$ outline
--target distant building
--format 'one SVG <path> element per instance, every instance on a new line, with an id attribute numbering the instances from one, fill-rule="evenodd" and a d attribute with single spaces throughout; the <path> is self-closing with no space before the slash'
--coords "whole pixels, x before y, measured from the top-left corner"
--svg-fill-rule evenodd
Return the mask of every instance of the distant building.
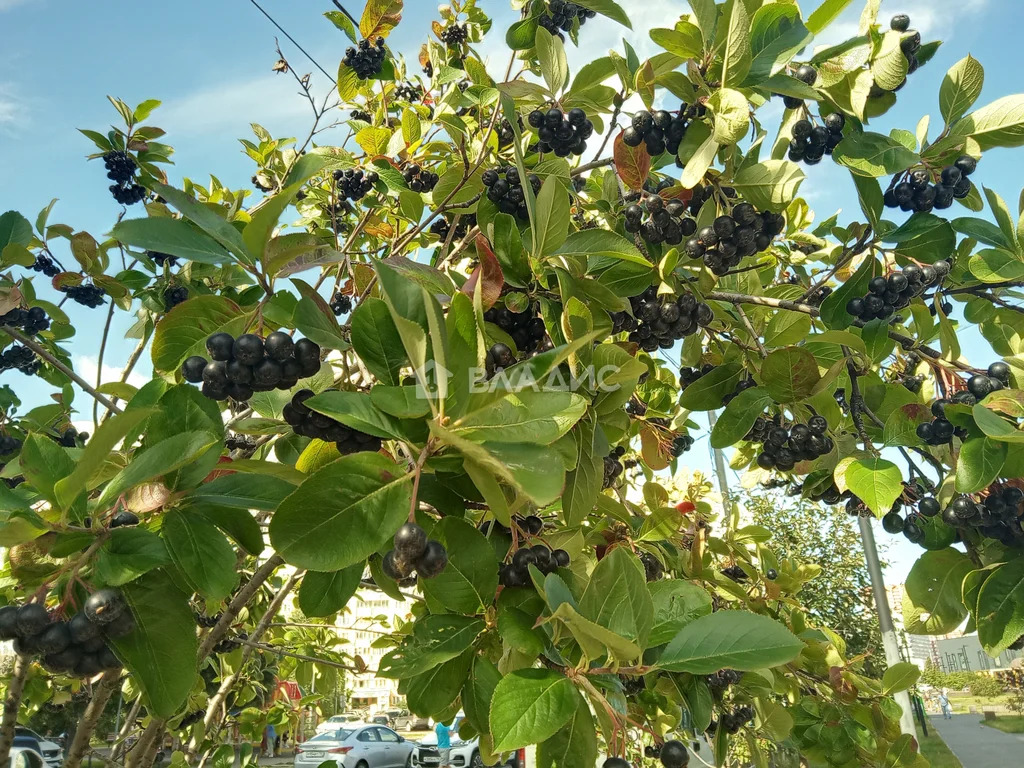
<path id="1" fill-rule="evenodd" d="M 990 656 L 983 650 L 976 634 L 972 634 L 954 638 L 939 638 L 935 640 L 935 661 L 944 672 L 969 671 L 976 672 L 1009 669 L 1013 661 L 1022 657 L 1021 651 L 1006 651 L 994 658 Z"/>
<path id="2" fill-rule="evenodd" d="M 409 619 L 410 602 L 393 600 L 382 592 L 371 589 L 360 589 L 347 605 L 347 611 L 338 617 L 336 628 L 337 634 L 348 642 L 343 651 L 353 656 L 359 656 L 369 671 L 363 674 L 351 673 L 347 675 L 349 694 L 348 709 L 365 709 L 372 712 L 397 707 L 401 702 L 397 680 L 377 677 L 375 673 L 381 659 L 392 648 L 375 648 L 371 645 L 383 635 L 394 631 L 396 619 Z"/>

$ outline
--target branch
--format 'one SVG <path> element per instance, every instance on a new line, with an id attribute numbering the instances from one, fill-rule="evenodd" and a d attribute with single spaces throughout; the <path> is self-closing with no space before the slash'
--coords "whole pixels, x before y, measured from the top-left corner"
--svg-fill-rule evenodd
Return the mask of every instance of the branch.
<path id="1" fill-rule="evenodd" d="M 846 358 L 846 364 L 851 384 L 850 412 L 853 422 L 866 450 L 874 452 L 874 447 L 866 431 L 861 413 L 866 406 L 858 382 L 859 373 L 854 363 L 848 346 L 841 346 L 842 350 Z"/>
<path id="2" fill-rule="evenodd" d="M 86 381 L 63 363 L 58 360 L 48 351 L 34 340 L 27 337 L 10 327 L 5 327 L 4 332 L 34 352 L 41 358 L 66 375 L 80 387 L 108 409 L 118 414 L 123 411 L 107 398 L 99 393 Z"/>
<path id="3" fill-rule="evenodd" d="M 115 671 L 111 670 L 104 673 L 94 689 L 83 716 L 79 723 L 68 751 L 63 768 L 79 768 L 83 758 L 89 747 L 90 739 L 96 728 L 107 704 L 112 694 L 120 684 L 121 676 L 120 670 Z"/>
<path id="4" fill-rule="evenodd" d="M 735 308 L 745 328 L 752 338 L 757 348 L 758 352 L 762 358 L 766 358 L 769 354 L 745 312 L 743 310 L 740 304 L 736 304 Z"/>
<path id="5" fill-rule="evenodd" d="M 0 765 L 8 766 L 10 749 L 13 743 L 18 713 L 31 661 L 26 657 L 19 655 L 15 657 L 13 672 L 7 686 L 7 693 L 3 707 L 3 718 L 0 727 Z"/>
<path id="6" fill-rule="evenodd" d="M 614 158 L 610 157 L 596 160 L 579 166 L 571 170 L 570 175 L 573 176 L 578 176 L 588 171 L 603 167 L 610 165 L 614 162 Z"/>
<path id="7" fill-rule="evenodd" d="M 277 568 L 284 563 L 283 558 L 275 554 L 255 572 L 248 582 L 240 589 L 224 609 L 218 622 L 204 638 L 199 648 L 198 661 L 202 661 L 212 652 L 213 648 L 223 640 L 232 624 L 243 607 L 245 607 L 256 592 Z"/>
<path id="8" fill-rule="evenodd" d="M 873 233 L 870 225 L 863 235 L 851 246 L 846 247 L 843 251 L 833 267 L 821 278 L 816 282 L 800 297 L 799 301 L 804 302 L 811 296 L 815 294 L 818 290 L 855 256 L 863 252 Z"/>

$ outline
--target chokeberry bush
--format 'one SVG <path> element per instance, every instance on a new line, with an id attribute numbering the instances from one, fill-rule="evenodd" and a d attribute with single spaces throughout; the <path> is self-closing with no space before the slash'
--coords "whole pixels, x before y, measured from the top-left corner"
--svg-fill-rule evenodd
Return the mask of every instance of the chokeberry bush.
<path id="1" fill-rule="evenodd" d="M 310 682 L 311 704 L 361 663 L 308 620 L 336 617 L 361 585 L 409 602 L 409 616 L 376 642 L 389 648 L 376 673 L 397 679 L 409 710 L 441 721 L 464 709 L 463 734 L 479 736 L 483 762 L 535 743 L 541 765 L 622 768 L 648 759 L 681 768 L 702 742 L 717 764 L 924 765 L 892 695 L 915 681 L 905 664 L 881 677 L 830 628 L 810 619 L 800 592 L 818 570 L 774 549 L 771 525 L 741 526 L 737 509 L 713 505 L 706 481 L 667 490 L 687 451 L 708 440 L 748 482 L 875 518 L 924 548 L 906 583 L 905 623 L 911 632 L 946 633 L 969 619 L 991 655 L 1018 644 L 1024 631 L 1024 429 L 1024 326 L 1017 293 L 1024 274 L 1024 227 L 985 179 L 989 152 L 1024 145 L 1024 95 L 979 105 L 983 66 L 969 55 L 949 70 L 937 95 L 938 118 L 882 133 L 877 121 L 897 104 L 908 75 L 930 61 L 939 43 L 922 40 L 905 17 L 879 21 L 877 1 L 867 3 L 857 37 L 822 48 L 813 44 L 847 3 L 690 2 L 691 11 L 646 32 L 662 52 L 641 61 L 633 48 L 598 53 L 573 77 L 562 38 L 578 41 L 582 24 L 632 24 L 614 0 L 516 0 L 520 20 L 499 30 L 473 0 L 443 5 L 415 60 L 388 43 L 403 14 L 403 0 L 369 0 L 357 28 L 339 11 L 326 15 L 353 44 L 338 67 L 337 104 L 318 111 L 307 141 L 273 136 L 259 124 L 242 143 L 257 190 L 230 187 L 216 169 L 181 168 L 184 180 L 167 177 L 172 150 L 151 118 L 159 102 L 114 103 L 122 124 L 108 132 L 83 131 L 114 184 L 117 218 L 100 237 L 53 220 L 53 205 L 31 218 L 12 210 L 0 216 L 0 411 L 0 541 L 5 547 L 0 634 L 18 640 L 0 741 L 3 764 L 19 704 L 30 712 L 90 680 L 96 708 L 118 688 L 145 716 L 128 768 L 149 768 L 168 730 L 181 739 L 186 759 L 212 756 L 230 723 L 258 740 L 276 673 Z M 861 208 L 817 222 L 805 199 L 825 158 L 848 171 Z M 124 327 L 136 347 L 121 377 L 108 377 L 110 334 Z M 507 76 L 497 82 L 477 53 L 496 34 L 511 48 Z M 68 768 L 78 768 L 96 721 L 85 716 L 69 749 Z M 98 306 L 88 327 L 73 324 L 67 301 Z M 74 366 L 98 347 L 103 364 L 98 382 Z M 778 126 L 761 110 L 780 94 L 787 108 Z M 292 592 L 304 624 L 277 621 Z M 141 387 L 129 376 L 144 357 L 154 373 Z"/>

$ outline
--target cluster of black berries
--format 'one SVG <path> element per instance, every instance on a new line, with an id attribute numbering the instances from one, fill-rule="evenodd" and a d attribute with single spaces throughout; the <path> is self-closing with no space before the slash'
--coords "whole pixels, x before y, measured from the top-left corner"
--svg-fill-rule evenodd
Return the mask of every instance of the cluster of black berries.
<path id="1" fill-rule="evenodd" d="M 106 153 L 103 158 L 107 173 L 107 177 L 115 183 L 110 186 L 110 191 L 117 202 L 124 205 L 130 205 L 141 201 L 145 195 L 145 189 L 134 182 L 134 175 L 138 167 L 133 157 L 125 151 L 119 150 Z"/>
<path id="2" fill-rule="evenodd" d="M 50 257 L 44 254 L 40 254 L 35 257 L 35 261 L 30 267 L 33 271 L 41 273 L 48 277 L 53 277 L 59 274 L 59 269 Z"/>
<path id="3" fill-rule="evenodd" d="M 792 73 L 795 78 L 809 86 L 813 86 L 816 82 L 819 74 L 815 68 L 806 64 L 798 66 Z M 783 96 L 784 106 L 788 109 L 798 109 L 804 107 L 804 102 L 801 98 L 789 96 Z"/>
<path id="4" fill-rule="evenodd" d="M 459 240 L 463 238 L 468 234 L 469 230 L 475 227 L 477 223 L 475 214 L 465 214 L 458 217 L 453 237 L 454 240 Z M 432 224 L 429 231 L 436 236 L 443 242 L 447 241 L 450 232 L 452 227 L 452 222 L 444 217 L 438 217 Z"/>
<path id="5" fill-rule="evenodd" d="M 757 465 L 763 469 L 776 469 L 784 472 L 791 471 L 799 461 L 812 461 L 831 452 L 834 447 L 832 439 L 827 436 L 828 422 L 823 416 L 814 416 L 805 424 L 793 424 L 787 427 L 777 423 L 772 425 L 763 439 L 762 452 L 757 458 Z"/>
<path id="6" fill-rule="evenodd" d="M 444 546 L 436 540 L 429 540 L 424 529 L 415 523 L 406 523 L 396 533 L 393 540 L 394 547 L 383 556 L 382 567 L 384 574 L 396 581 L 402 581 L 412 576 L 414 570 L 419 578 L 429 579 L 438 576 L 448 564 L 448 555 Z"/>
<path id="7" fill-rule="evenodd" d="M 0 317 L 0 326 L 13 327 L 19 327 L 27 335 L 32 336 L 50 327 L 50 321 L 42 307 L 33 307 L 27 310 L 16 307 Z"/>
<path id="8" fill-rule="evenodd" d="M 884 194 L 884 204 L 890 208 L 899 208 L 905 212 L 929 212 L 935 209 L 942 210 L 952 206 L 954 199 L 965 199 L 971 192 L 973 185 L 969 177 L 977 168 L 977 160 L 965 154 L 941 171 L 938 184 L 932 184 L 932 173 L 926 169 L 917 169 L 910 172 L 905 179 L 891 186 Z"/>
<path id="9" fill-rule="evenodd" d="M 257 446 L 257 442 L 254 437 L 246 435 L 230 434 L 225 441 L 225 447 L 231 451 L 249 451 L 254 450 Z"/>
<path id="10" fill-rule="evenodd" d="M 612 313 L 613 333 L 629 331 L 629 341 L 639 344 L 644 351 L 652 352 L 660 348 L 669 349 L 679 340 L 696 332 L 698 328 L 708 326 L 714 319 L 714 313 L 710 306 L 697 301 L 692 294 L 684 293 L 677 297 L 659 298 L 656 286 L 650 286 L 643 294 L 630 298 L 632 314 L 625 311 Z"/>
<path id="11" fill-rule="evenodd" d="M 954 426 L 945 416 L 944 407 L 952 401 L 940 399 L 934 402 L 931 407 L 931 412 L 934 417 L 932 421 L 919 424 L 916 429 L 916 435 L 927 444 L 933 446 L 937 446 L 951 443 L 954 435 L 965 438 L 968 432 L 962 428 Z"/>
<path id="12" fill-rule="evenodd" d="M 677 199 L 666 201 L 656 194 L 644 196 L 643 204 L 633 203 L 627 206 L 624 211 L 624 230 L 632 234 L 639 234 L 647 242 L 651 244 L 666 243 L 670 245 L 678 245 L 697 232 L 696 220 L 685 216 L 687 208 L 685 203 Z"/>
<path id="13" fill-rule="evenodd" d="M 72 425 L 70 425 L 54 438 L 57 443 L 63 447 L 67 447 L 71 448 L 81 446 L 89 437 L 89 432 L 80 432 Z"/>
<path id="14" fill-rule="evenodd" d="M 648 154 L 653 157 L 657 157 L 667 151 L 674 155 L 678 153 L 680 144 L 686 133 L 690 120 L 698 118 L 705 114 L 706 108 L 701 104 L 688 105 L 684 103 L 675 113 L 664 110 L 658 110 L 652 113 L 645 110 L 635 113 L 630 124 L 623 132 L 623 142 L 630 147 L 638 147 L 643 143 Z"/>
<path id="15" fill-rule="evenodd" d="M 32 375 L 36 373 L 40 367 L 40 363 L 36 358 L 35 353 L 27 347 L 15 343 L 3 351 L 0 355 L 0 372 L 15 368 L 28 375 Z"/>
<path id="16" fill-rule="evenodd" d="M 617 446 L 609 455 L 604 457 L 603 464 L 603 488 L 608 488 L 612 486 L 625 469 L 620 458 L 627 452 L 624 446 Z"/>
<path id="17" fill-rule="evenodd" d="M 847 313 L 865 322 L 878 318 L 883 319 L 891 318 L 898 310 L 907 307 L 915 297 L 922 295 L 928 287 L 940 283 L 945 276 L 949 274 L 951 268 L 948 261 L 940 260 L 929 266 L 921 267 L 910 265 L 887 276 L 876 276 L 869 282 L 867 296 L 850 299 L 846 306 Z"/>
<path id="18" fill-rule="evenodd" d="M 165 312 L 169 312 L 175 307 L 187 301 L 189 297 L 189 291 L 187 287 L 179 285 L 168 287 L 163 293 L 163 297 L 165 308 Z"/>
<path id="19" fill-rule="evenodd" d="M 757 386 L 756 380 L 748 376 L 738 381 L 733 391 L 723 396 L 723 403 L 727 405 L 741 393 L 746 390 Z"/>
<path id="20" fill-rule="evenodd" d="M 767 249 L 774 238 L 785 230 L 785 219 L 782 214 L 771 212 L 758 213 L 750 203 L 740 203 L 734 206 L 731 215 L 718 216 L 711 225 L 702 228 L 685 242 L 684 253 L 692 259 L 701 259 L 714 275 L 722 276 L 735 267 L 745 258 Z"/>
<path id="21" fill-rule="evenodd" d="M 907 389 L 907 390 L 916 394 L 920 392 L 925 378 L 923 375 L 913 375 L 905 374 L 899 378 L 899 383 Z"/>
<path id="22" fill-rule="evenodd" d="M 177 728 L 183 730 L 205 719 L 206 711 L 200 709 L 187 714 L 179 722 Z"/>
<path id="23" fill-rule="evenodd" d="M 486 195 L 489 200 L 497 205 L 499 212 L 514 215 L 522 221 L 529 221 L 529 215 L 525 195 L 517 168 L 507 166 L 496 169 L 491 169 L 482 173 L 482 181 L 487 189 Z M 532 188 L 535 195 L 539 193 L 542 183 L 540 177 L 535 174 L 529 174 L 528 181 Z"/>
<path id="24" fill-rule="evenodd" d="M 416 193 L 427 193 L 433 190 L 439 179 L 438 174 L 422 168 L 416 164 L 410 164 L 403 171 L 403 177 L 409 186 L 410 190 Z"/>
<path id="25" fill-rule="evenodd" d="M 512 144 L 515 139 L 515 132 L 511 122 L 507 118 L 503 118 L 501 122 L 495 126 L 495 132 L 498 138 L 499 148 L 503 148 Z M 521 130 L 523 128 L 521 117 L 519 120 Z"/>
<path id="26" fill-rule="evenodd" d="M 982 501 L 975 501 L 970 495 L 957 495 L 946 508 L 942 510 L 942 520 L 951 526 L 961 528 L 970 527 L 978 529 L 985 536 L 995 539 L 1008 546 L 1019 546 L 1024 538 L 1021 529 L 1021 506 L 1024 501 L 1024 491 L 1014 486 L 989 487 Z"/>
<path id="27" fill-rule="evenodd" d="M 546 111 L 534 110 L 528 116 L 529 125 L 536 130 L 539 142 L 537 150 L 543 153 L 552 152 L 558 157 L 567 157 L 571 155 L 582 155 L 586 149 L 586 141 L 593 135 L 594 125 L 581 108 L 573 108 L 566 114 L 554 106 Z"/>
<path id="28" fill-rule="evenodd" d="M 305 389 L 295 393 L 291 401 L 283 409 L 283 417 L 296 434 L 307 437 L 335 443 L 339 453 L 344 455 L 364 451 L 375 452 L 380 450 L 382 443 L 380 438 L 359 431 L 345 425 L 325 415 L 312 410 L 305 405 L 306 401 L 315 395 L 311 390 Z"/>
<path id="29" fill-rule="evenodd" d="M 221 617 L 220 613 L 213 616 L 208 616 L 194 611 L 194 618 L 198 627 L 210 629 L 217 625 Z"/>
<path id="30" fill-rule="evenodd" d="M 490 347 L 485 356 L 485 370 L 489 378 L 509 367 L 513 366 L 518 362 L 511 348 L 506 344 L 498 342 Z"/>
<path id="31" fill-rule="evenodd" d="M 926 539 L 925 530 L 922 525 L 922 519 L 935 517 L 942 510 L 939 502 L 932 496 L 928 495 L 915 502 L 909 499 L 899 498 L 892 506 L 889 512 L 883 516 L 881 523 L 883 528 L 887 533 L 894 534 L 902 533 L 911 543 L 920 544 Z M 904 517 L 901 513 L 904 505 L 911 509 Z"/>
<path id="32" fill-rule="evenodd" d="M 454 23 L 442 30 L 439 36 L 441 41 L 449 47 L 457 47 L 463 44 L 467 40 L 468 36 L 467 26 L 463 24 Z"/>
<path id="33" fill-rule="evenodd" d="M 409 102 L 417 102 L 421 100 L 423 96 L 423 89 L 417 84 L 409 82 L 403 82 L 396 86 L 394 92 L 394 97 L 399 100 Z"/>
<path id="34" fill-rule="evenodd" d="M 372 118 L 370 114 L 364 110 L 354 109 L 350 113 L 350 119 L 356 121 L 360 121 L 368 123 L 372 123 Z"/>
<path id="35" fill-rule="evenodd" d="M 72 300 L 79 304 L 90 308 L 94 308 L 105 304 L 105 298 L 106 292 L 100 287 L 93 284 L 83 284 L 79 285 L 69 285 L 60 289 Z"/>
<path id="36" fill-rule="evenodd" d="M 650 553 L 646 552 L 642 552 L 639 557 L 645 571 L 645 579 L 648 583 L 659 580 L 664 574 L 664 567 L 659 559 Z"/>
<path id="37" fill-rule="evenodd" d="M 147 256 L 156 264 L 162 268 L 165 264 L 171 268 L 177 265 L 177 257 L 164 253 L 152 251 L 147 251 Z"/>
<path id="38" fill-rule="evenodd" d="M 681 367 L 679 371 L 679 382 L 680 392 L 684 391 L 687 387 L 695 382 L 715 369 L 715 366 L 711 364 L 705 364 L 698 368 L 686 366 Z"/>
<path id="39" fill-rule="evenodd" d="M 567 567 L 570 563 L 570 555 L 564 550 L 559 549 L 553 550 L 542 544 L 538 544 L 531 547 L 524 547 L 517 550 L 510 563 L 499 565 L 499 585 L 506 587 L 520 587 L 529 585 L 531 581 L 528 566 L 533 565 L 543 574 L 553 573 L 560 567 Z"/>
<path id="40" fill-rule="evenodd" d="M 714 692 L 723 692 L 731 685 L 738 683 L 742 678 L 742 673 L 731 669 L 723 669 L 705 677 L 705 681 L 709 688 Z"/>
<path id="41" fill-rule="evenodd" d="M 518 312 L 514 312 L 505 307 L 493 307 L 484 313 L 485 321 L 493 323 L 510 336 L 514 342 L 519 353 L 528 353 L 536 351 L 542 346 L 547 336 L 546 328 L 543 320 L 539 315 L 539 305 L 535 302 L 530 302 L 525 310 Z"/>
<path id="42" fill-rule="evenodd" d="M 381 68 L 386 56 L 384 37 L 378 37 L 373 46 L 367 38 L 360 41 L 357 48 L 350 47 L 346 50 L 343 60 L 344 64 L 353 69 L 359 79 L 364 80 L 377 76 L 381 72 Z"/>
<path id="43" fill-rule="evenodd" d="M 716 190 L 715 186 L 711 185 L 695 186 L 691 193 L 691 197 L 689 201 L 689 211 L 692 216 L 697 216 L 704 204 L 715 196 Z M 725 186 L 718 188 L 723 198 L 728 199 L 735 199 L 737 195 L 736 191 L 733 187 Z"/>
<path id="44" fill-rule="evenodd" d="M 2 435 L 0 438 L 0 455 L 6 455 L 14 452 L 20 449 L 22 445 L 22 441 L 9 435 Z"/>
<path id="45" fill-rule="evenodd" d="M 737 564 L 733 564 L 721 570 L 721 573 L 728 578 L 738 583 L 743 583 L 748 580 L 748 576 L 741 566 Z"/>
<path id="46" fill-rule="evenodd" d="M 538 18 L 538 25 L 564 41 L 563 31 L 568 32 L 572 30 L 574 22 L 578 21 L 580 27 L 588 20 L 595 17 L 597 13 L 567 0 L 549 0 L 548 10 Z"/>
<path id="47" fill-rule="evenodd" d="M 329 305 L 334 315 L 339 316 L 349 313 L 352 309 L 353 304 L 351 296 L 338 292 L 333 295 Z"/>
<path id="48" fill-rule="evenodd" d="M 974 374 L 967 381 L 967 391 L 979 401 L 992 392 L 998 391 L 1010 386 L 1010 368 L 1008 364 L 1002 361 L 997 361 L 988 367 L 986 374 Z M 973 401 L 965 404 L 974 405 Z"/>
<path id="49" fill-rule="evenodd" d="M 706 732 L 712 734 L 717 732 L 718 728 L 722 728 L 726 733 L 735 734 L 745 724 L 749 722 L 753 719 L 755 712 L 752 706 L 746 705 L 742 705 L 731 712 L 724 712 L 720 717 L 718 721 L 712 720 Z"/>
<path id="50" fill-rule="evenodd" d="M 678 458 L 684 453 L 691 449 L 694 443 L 694 438 L 687 434 L 678 435 L 673 438 L 671 453 L 674 458 Z"/>
<path id="51" fill-rule="evenodd" d="M 342 201 L 347 200 L 357 201 L 373 190 L 374 186 L 379 179 L 379 174 L 374 171 L 365 172 L 361 169 L 334 170 L 333 176 L 336 186 L 338 199 Z"/>
<path id="52" fill-rule="evenodd" d="M 845 116 L 840 113 L 831 113 L 823 118 L 823 125 L 815 126 L 807 119 L 802 119 L 796 122 L 793 127 L 793 138 L 789 144 L 788 159 L 795 162 L 802 161 L 809 165 L 814 165 L 820 162 L 824 155 L 831 155 L 843 138 L 843 129 L 845 125 Z"/>
<path id="53" fill-rule="evenodd" d="M 14 652 L 25 657 L 41 656 L 42 665 L 51 672 L 67 674 L 88 679 L 105 670 L 121 669 L 121 664 L 106 642 L 127 635 L 135 629 L 135 622 L 120 592 L 112 589 L 101 589 L 88 597 L 81 611 L 67 621 L 54 621 L 42 603 L 27 603 L 18 607 L 11 605 L 0 608 L 0 639 L 14 641 Z"/>
<path id="54" fill-rule="evenodd" d="M 244 334 L 236 339 L 224 332 L 214 334 L 207 339 L 206 346 L 211 358 L 210 362 L 198 355 L 189 357 L 183 364 L 182 371 L 185 380 L 192 383 L 202 383 L 202 394 L 213 400 L 232 399 L 239 402 L 247 401 L 255 392 L 292 389 L 299 379 L 314 375 L 320 368 L 320 347 L 308 339 L 293 340 L 288 334 L 278 331 L 269 334 L 265 340 L 254 334 Z"/>
<path id="55" fill-rule="evenodd" d="M 920 32 L 910 29 L 911 18 L 905 14 L 898 14 L 890 20 L 890 29 L 904 35 L 901 40 L 900 45 L 901 51 L 908 64 L 907 75 L 915 73 L 921 64 L 916 55 L 921 48 L 922 40 Z M 885 94 L 889 90 L 879 86 L 877 82 L 872 84 L 868 97 L 877 98 Z M 906 83 L 906 78 L 891 91 L 900 91 Z"/>
<path id="56" fill-rule="evenodd" d="M 212 651 L 216 654 L 226 654 L 242 646 L 241 640 L 248 640 L 248 634 L 244 632 L 240 632 L 234 638 L 230 637 L 226 637 L 213 647 Z"/>
<path id="57" fill-rule="evenodd" d="M 835 505 L 846 499 L 850 498 L 853 495 L 851 491 L 841 492 L 834 482 L 822 489 L 811 492 L 809 498 L 813 501 L 820 502 L 829 505 Z"/>

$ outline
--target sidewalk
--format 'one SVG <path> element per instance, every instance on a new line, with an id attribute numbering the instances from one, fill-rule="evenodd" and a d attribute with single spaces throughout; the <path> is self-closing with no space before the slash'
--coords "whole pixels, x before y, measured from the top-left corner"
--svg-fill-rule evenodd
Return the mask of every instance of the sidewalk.
<path id="1" fill-rule="evenodd" d="M 954 715 L 950 721 L 938 716 L 929 717 L 929 726 L 938 731 L 945 743 L 961 762 L 964 768 L 1006 768 L 1010 766 L 1024 764 L 1024 734 L 1009 734 L 979 724 L 983 714 Z"/>

